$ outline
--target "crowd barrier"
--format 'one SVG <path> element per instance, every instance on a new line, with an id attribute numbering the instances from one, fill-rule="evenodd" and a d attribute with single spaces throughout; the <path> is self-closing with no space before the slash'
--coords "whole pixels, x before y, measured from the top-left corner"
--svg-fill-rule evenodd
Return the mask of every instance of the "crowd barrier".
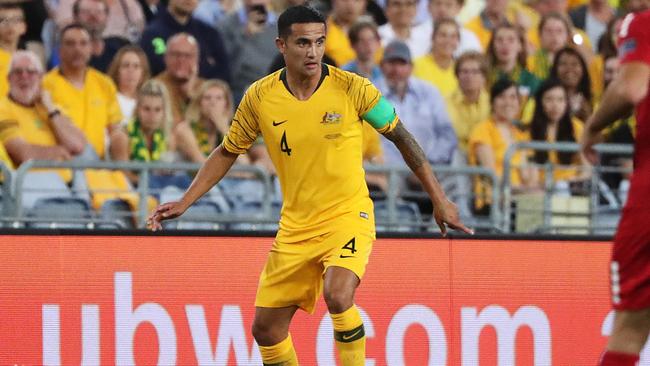
<path id="1" fill-rule="evenodd" d="M 236 236 L 206 236 L 200 233 L 156 235 L 137 232 L 122 236 L 88 235 L 88 230 L 73 234 L 6 232 L 0 236 L 0 295 L 0 364 L 9 365 L 262 365 L 250 331 L 254 310 L 253 304 L 258 277 L 273 239 L 268 237 Z M 476 365 L 595 365 L 612 327 L 608 285 L 608 263 L 611 247 L 607 239 L 584 242 L 568 236 L 559 240 L 537 237 L 448 238 L 380 238 L 375 244 L 367 272 L 356 295 L 367 334 L 367 366 Z M 331 323 L 322 299 L 311 316 L 298 311 L 290 330 L 302 365 L 336 365 Z M 643 351 L 641 365 L 650 365 L 649 352 Z"/>

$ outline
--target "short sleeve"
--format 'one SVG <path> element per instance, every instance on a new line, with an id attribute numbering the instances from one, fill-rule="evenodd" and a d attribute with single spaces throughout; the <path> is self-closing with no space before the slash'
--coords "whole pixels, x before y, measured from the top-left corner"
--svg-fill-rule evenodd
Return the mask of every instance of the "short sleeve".
<path id="1" fill-rule="evenodd" d="M 222 146 L 229 152 L 237 154 L 243 154 L 256 142 L 259 132 L 259 123 L 258 110 L 260 101 L 256 96 L 259 88 L 258 84 L 254 84 L 245 93 L 235 113 L 229 130 L 222 142 Z"/>
<path id="2" fill-rule="evenodd" d="M 379 133 L 383 134 L 389 132 L 394 129 L 399 120 L 392 105 L 369 80 L 360 76 L 353 74 L 349 74 L 350 78 L 349 82 L 348 95 L 361 118 L 375 128 Z"/>
<path id="3" fill-rule="evenodd" d="M 488 123 L 483 122 L 475 126 L 475 128 L 470 132 L 468 144 L 471 152 L 474 147 L 475 145 L 482 144 L 492 145 L 490 139 L 491 134 L 488 127 Z"/>
<path id="4" fill-rule="evenodd" d="M 18 122 L 14 119 L 5 119 L 4 116 L 0 116 L 0 143 L 5 143 L 13 138 L 20 137 L 20 131 L 18 126 Z"/>
<path id="5" fill-rule="evenodd" d="M 647 26 L 650 22 L 650 10 L 642 13 L 631 13 L 626 16 L 621 24 L 619 32 L 618 51 L 622 63 L 633 62 L 641 62 L 650 65 L 650 27 Z"/>

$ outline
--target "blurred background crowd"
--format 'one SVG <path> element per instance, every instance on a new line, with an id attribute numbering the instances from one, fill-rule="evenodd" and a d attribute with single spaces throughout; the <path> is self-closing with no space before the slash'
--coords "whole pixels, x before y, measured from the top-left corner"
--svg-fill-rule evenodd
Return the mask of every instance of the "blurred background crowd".
<path id="1" fill-rule="evenodd" d="M 13 170 L 29 159 L 63 161 L 203 162 L 227 132 L 232 114 L 247 87 L 255 80 L 284 66 L 275 44 L 277 16 L 287 7 L 305 2 L 297 0 L 1 0 L 0 9 L 0 161 Z M 598 105 L 604 89 L 618 69 L 616 32 L 626 14 L 645 7 L 647 0 L 383 0 L 314 0 L 306 2 L 327 16 L 327 36 L 324 62 L 369 78 L 394 105 L 402 121 L 421 144 L 430 163 L 454 167 L 477 166 L 489 169 L 501 180 L 508 146 L 520 142 L 579 142 L 584 122 Z M 517 167 L 511 178 L 513 192 L 542 191 L 550 178 L 556 188 L 576 195 L 590 178 L 591 169 L 577 152 L 523 152 L 512 158 Z M 137 189 L 140 175 L 128 170 L 87 170 L 80 174 L 59 170 L 33 171 L 30 180 L 44 179 L 46 186 L 72 187 L 83 182 L 94 210 L 117 198 L 135 206 L 128 192 Z M 364 128 L 364 161 L 379 166 L 405 166 L 396 148 L 370 128 Z M 473 214 L 487 213 L 492 203 L 485 192 L 488 184 L 455 179 L 455 188 L 476 193 L 462 208 Z M 153 193 L 172 186 L 181 191 L 191 183 L 191 172 L 159 171 L 147 180 Z M 252 178 L 245 172 L 230 176 L 223 185 L 227 198 L 259 195 L 256 185 L 245 183 Z M 248 153 L 240 157 L 236 164 L 257 166 L 273 177 L 274 171 L 261 138 Z M 632 117 L 621 121 L 607 131 L 608 142 L 632 143 L 636 124 Z M 381 197 L 391 188 L 385 174 L 369 173 L 366 178 L 373 197 Z M 420 190 L 417 180 L 405 175 L 393 189 Z M 624 174 L 609 177 L 608 184 L 617 189 L 627 179 Z M 427 200 L 414 200 L 423 214 L 432 212 Z M 543 164 L 555 164 L 552 178 L 544 176 Z M 630 167 L 631 160 L 616 158 L 610 163 Z M 126 193 L 101 193 L 117 189 Z"/>

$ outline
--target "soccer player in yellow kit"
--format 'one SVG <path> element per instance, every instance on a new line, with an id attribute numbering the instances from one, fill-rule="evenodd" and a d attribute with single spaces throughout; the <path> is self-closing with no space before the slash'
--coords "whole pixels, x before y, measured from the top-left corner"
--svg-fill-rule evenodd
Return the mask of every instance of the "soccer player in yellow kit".
<path id="1" fill-rule="evenodd" d="M 239 154 L 245 153 L 261 132 L 280 180 L 284 200 L 279 229 L 261 276 L 256 298 L 256 311 L 252 332 L 259 346 L 264 365 L 297 365 L 297 359 L 288 330 L 292 318 L 298 307 L 311 313 L 322 292 L 332 318 L 339 357 L 343 365 L 365 365 L 365 334 L 361 318 L 354 302 L 354 293 L 364 273 L 375 236 L 373 207 L 364 178 L 362 162 L 362 123 L 367 123 L 396 144 L 407 164 L 422 182 L 434 205 L 434 217 L 444 235 L 448 227 L 471 233 L 459 220 L 457 207 L 446 198 L 417 142 L 398 119 L 392 106 L 367 79 L 322 63 L 326 33 L 325 19 L 316 11 L 307 6 L 296 6 L 287 9 L 278 19 L 278 37 L 275 43 L 286 61 L 286 67 L 257 81 L 247 90 L 233 118 L 230 130 L 220 146 L 213 151 L 180 201 L 162 204 L 150 215 L 148 223 L 152 230 L 162 229 L 161 221 L 179 216 L 224 176 Z"/>

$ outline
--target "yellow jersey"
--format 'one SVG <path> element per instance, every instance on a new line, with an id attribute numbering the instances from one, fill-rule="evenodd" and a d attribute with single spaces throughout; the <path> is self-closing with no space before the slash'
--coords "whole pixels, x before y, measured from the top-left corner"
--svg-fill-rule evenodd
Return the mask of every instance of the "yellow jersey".
<path id="1" fill-rule="evenodd" d="M 253 144 L 260 132 L 265 142 L 267 149 L 274 164 L 282 187 L 283 203 L 277 239 L 282 242 L 295 242 L 305 240 L 340 228 L 342 224 L 355 222 L 374 233 L 373 206 L 369 196 L 362 164 L 362 118 L 370 121 L 369 115 L 387 103 L 378 90 L 368 79 L 322 63 L 322 75 L 317 89 L 308 100 L 299 100 L 289 91 L 284 68 L 255 82 L 246 92 L 236 111 L 229 131 L 221 145 L 229 152 L 242 154 Z M 373 124 L 379 133 L 385 133 L 393 129 L 399 121 L 393 108 L 381 124 Z"/>
<path id="2" fill-rule="evenodd" d="M 100 158 L 104 158 L 105 148 L 105 133 L 108 126 L 119 123 L 122 119 L 122 113 L 117 98 L 117 90 L 112 80 L 106 75 L 89 67 L 86 73 L 83 88 L 79 89 L 69 82 L 61 73 L 58 67 L 45 74 L 42 87 L 50 92 L 54 103 L 60 106 L 62 110 L 83 133 L 88 141 L 93 147 Z"/>
<path id="3" fill-rule="evenodd" d="M 7 142 L 15 138 L 21 138 L 26 142 L 33 145 L 50 146 L 57 146 L 58 142 L 49 122 L 47 110 L 42 105 L 38 104 L 34 106 L 24 106 L 13 101 L 6 96 L 0 102 L 0 141 L 3 145 Z M 70 181 L 72 177 L 69 170 L 60 169 L 56 170 L 66 182 Z"/>
<path id="4" fill-rule="evenodd" d="M 12 54 L 1 48 L 0 49 L 0 98 L 4 98 L 8 95 L 9 87 L 8 78 L 7 80 L 11 60 Z"/>
<path id="5" fill-rule="evenodd" d="M 413 76 L 419 78 L 428 82 L 439 90 L 443 97 L 447 98 L 452 92 L 458 88 L 458 82 L 454 71 L 454 67 L 453 63 L 446 69 L 441 68 L 435 61 L 431 54 L 427 54 L 414 60 L 413 67 Z"/>

